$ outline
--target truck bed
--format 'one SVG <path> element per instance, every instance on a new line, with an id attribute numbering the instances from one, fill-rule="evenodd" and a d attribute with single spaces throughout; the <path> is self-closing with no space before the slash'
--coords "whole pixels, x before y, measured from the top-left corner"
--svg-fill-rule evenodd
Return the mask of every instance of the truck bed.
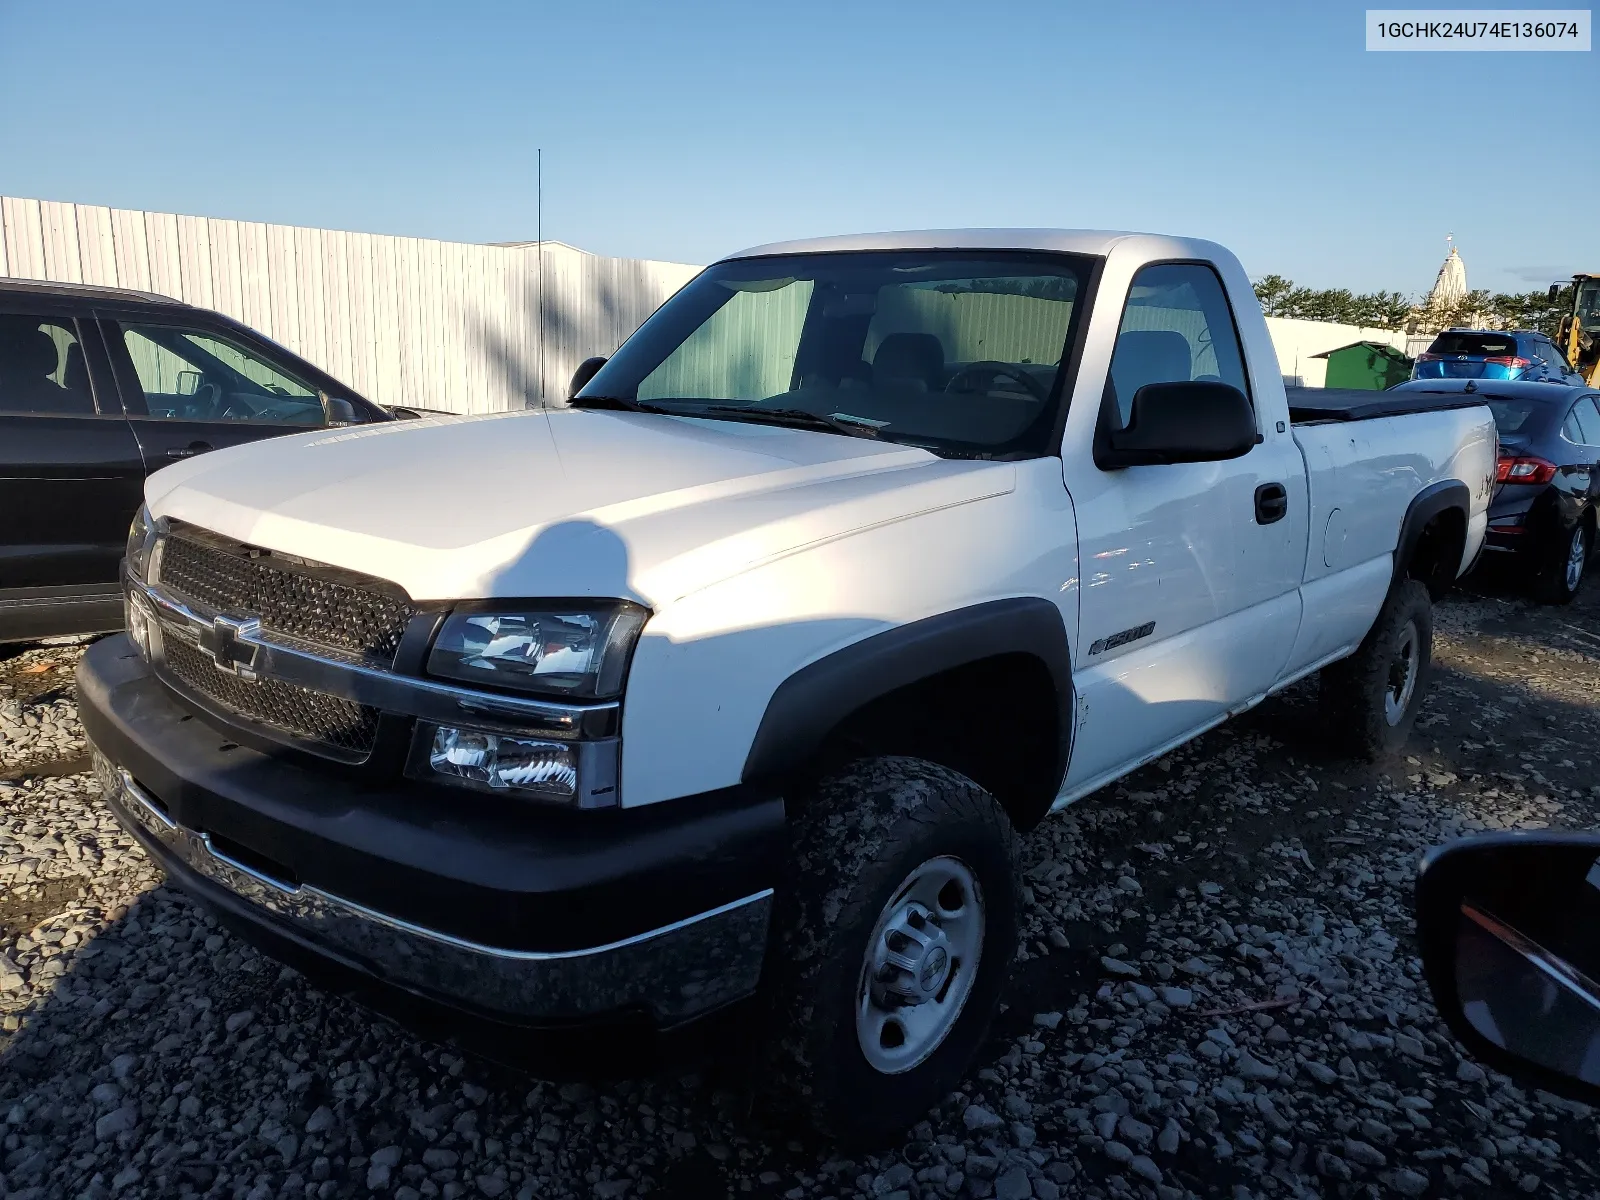
<path id="1" fill-rule="evenodd" d="M 1446 393 L 1415 390 L 1378 392 L 1352 389 L 1286 388 L 1291 422 L 1298 425 L 1322 422 L 1345 422 L 1481 406 L 1485 401 L 1480 394 L 1455 391 Z"/>

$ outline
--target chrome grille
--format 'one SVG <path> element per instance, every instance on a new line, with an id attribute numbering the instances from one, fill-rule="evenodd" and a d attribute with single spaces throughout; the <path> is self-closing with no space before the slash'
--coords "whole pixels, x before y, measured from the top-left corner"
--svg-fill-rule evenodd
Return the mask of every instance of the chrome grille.
<path id="1" fill-rule="evenodd" d="M 374 748 L 379 716 L 374 708 L 270 679 L 249 681 L 220 670 L 207 655 L 172 632 L 163 631 L 163 655 L 168 673 L 188 691 L 222 709 L 289 740 L 316 744 L 306 748 L 352 762 L 364 761 Z"/>
<path id="2" fill-rule="evenodd" d="M 388 666 L 392 664 L 406 626 L 416 609 L 398 588 L 379 579 L 233 543 L 200 530 L 176 524 L 163 540 L 159 558 L 159 582 L 167 592 L 221 614 L 258 617 L 265 631 Z"/>

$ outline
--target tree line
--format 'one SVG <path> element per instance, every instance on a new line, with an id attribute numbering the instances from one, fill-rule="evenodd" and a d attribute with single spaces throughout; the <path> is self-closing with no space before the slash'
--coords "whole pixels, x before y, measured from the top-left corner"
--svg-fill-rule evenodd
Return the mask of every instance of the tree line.
<path id="1" fill-rule="evenodd" d="M 1560 317 L 1571 310 L 1572 290 L 1569 284 L 1552 300 L 1546 291 L 1510 294 L 1473 290 L 1453 304 L 1444 305 L 1411 299 L 1398 292 L 1353 293 L 1348 289 L 1317 289 L 1298 286 L 1288 279 L 1273 273 L 1254 282 L 1254 288 L 1267 316 L 1323 321 L 1378 329 L 1432 332 L 1455 326 L 1503 329 L 1533 329 L 1555 337 Z"/>

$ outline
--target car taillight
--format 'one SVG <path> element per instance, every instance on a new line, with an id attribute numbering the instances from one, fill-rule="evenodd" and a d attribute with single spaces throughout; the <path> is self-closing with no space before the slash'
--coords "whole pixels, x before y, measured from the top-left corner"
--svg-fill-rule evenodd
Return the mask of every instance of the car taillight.
<path id="1" fill-rule="evenodd" d="M 1429 362 L 1442 360 L 1443 355 L 1427 352 L 1422 352 L 1417 355 L 1414 362 Z"/>
<path id="2" fill-rule="evenodd" d="M 1495 356 L 1486 358 L 1482 361 L 1488 364 L 1499 365 L 1516 369 L 1521 369 L 1530 366 L 1532 360 L 1518 356 Z"/>
<path id="3" fill-rule="evenodd" d="M 1555 464 L 1536 457 L 1523 457 L 1503 456 L 1498 459 L 1496 478 L 1499 483 L 1531 484 L 1540 485 L 1550 483 L 1556 470 Z"/>

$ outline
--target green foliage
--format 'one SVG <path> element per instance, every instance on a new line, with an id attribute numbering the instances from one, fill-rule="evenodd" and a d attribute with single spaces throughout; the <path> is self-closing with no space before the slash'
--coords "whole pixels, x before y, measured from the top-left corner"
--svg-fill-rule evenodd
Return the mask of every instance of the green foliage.
<path id="1" fill-rule="evenodd" d="M 1266 316 L 1323 321 L 1384 330 L 1406 329 L 1413 321 L 1420 332 L 1464 325 L 1503 329 L 1535 329 L 1554 337 L 1561 316 L 1570 311 L 1573 296 L 1569 285 L 1552 302 L 1544 291 L 1521 294 L 1491 294 L 1486 291 L 1473 291 L 1451 306 L 1427 305 L 1397 292 L 1353 293 L 1347 289 L 1316 289 L 1297 286 L 1292 281 L 1276 274 L 1265 276 L 1253 284 Z"/>

